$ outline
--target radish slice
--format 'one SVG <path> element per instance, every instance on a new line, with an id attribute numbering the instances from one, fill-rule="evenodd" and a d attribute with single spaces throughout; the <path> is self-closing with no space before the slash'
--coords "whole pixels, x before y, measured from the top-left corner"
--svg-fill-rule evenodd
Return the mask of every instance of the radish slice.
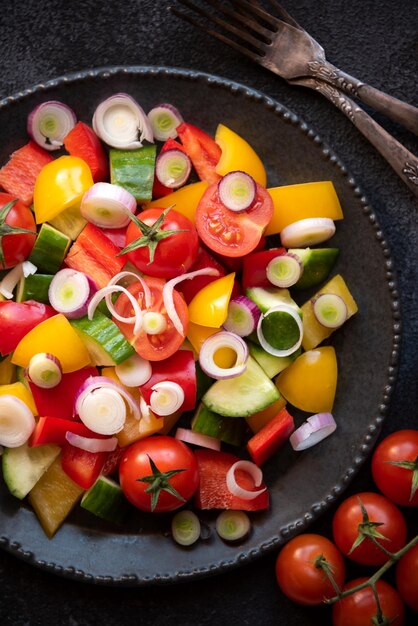
<path id="1" fill-rule="evenodd" d="M 110 312 L 117 320 L 127 324 L 134 324 L 134 335 L 138 334 L 142 325 L 142 312 L 137 301 L 131 293 L 125 288 L 119 285 L 109 285 L 99 290 L 93 297 L 89 303 L 87 311 L 88 319 L 91 320 L 98 305 L 104 296 L 106 299 L 106 303 Z M 112 294 L 118 292 L 124 293 L 130 301 L 135 314 L 133 317 L 124 317 L 117 313 L 110 298 Z M 109 296 L 109 302 L 107 299 Z"/>
<path id="2" fill-rule="evenodd" d="M 27 122 L 27 132 L 38 145 L 49 151 L 57 150 L 62 147 L 66 136 L 76 124 L 77 120 L 76 116 L 72 109 L 62 102 L 52 100 L 39 105 L 29 114 Z"/>
<path id="3" fill-rule="evenodd" d="M 72 445 L 83 450 L 94 453 L 101 452 L 111 452 L 115 450 L 118 444 L 118 439 L 115 437 L 104 439 L 89 438 L 78 435 L 69 431 L 67 431 L 65 435 L 66 440 Z"/>
<path id="4" fill-rule="evenodd" d="M 241 337 L 245 337 L 251 334 L 257 327 L 261 312 L 257 305 L 251 300 L 245 296 L 239 296 L 230 301 L 228 308 L 228 313 L 227 318 L 223 326 L 227 330 Z"/>
<path id="5" fill-rule="evenodd" d="M 118 93 L 103 101 L 97 108 L 93 117 L 93 128 L 96 134 L 107 144 L 115 148 L 126 149 L 134 149 L 142 147 L 142 142 L 146 140 L 153 143 L 153 134 L 151 126 L 145 113 L 138 103 L 130 96 L 124 93 Z"/>
<path id="6" fill-rule="evenodd" d="M 328 328 L 337 328 L 343 325 L 347 318 L 348 314 L 346 303 L 344 301 L 338 294 L 324 293 L 311 300 L 315 317 L 320 324 Z"/>
<path id="7" fill-rule="evenodd" d="M 29 261 L 26 261 L 17 265 L 6 274 L 3 278 L 0 283 L 0 293 L 7 299 L 13 299 L 13 292 L 22 277 L 26 277 L 33 274 L 37 271 L 37 267 Z"/>
<path id="8" fill-rule="evenodd" d="M 115 366 L 115 371 L 121 383 L 128 387 L 137 387 L 143 385 L 151 378 L 152 372 L 152 368 L 150 362 L 144 359 L 138 354 L 134 354 L 123 362 Z"/>
<path id="9" fill-rule="evenodd" d="M 234 463 L 229 469 L 226 475 L 226 482 L 228 489 L 233 495 L 245 500 L 251 500 L 266 491 L 266 487 L 255 491 L 250 491 L 243 488 L 238 484 L 234 473 L 238 470 L 244 471 L 252 477 L 255 487 L 259 487 L 262 484 L 263 476 L 262 470 L 257 465 L 250 461 L 241 460 Z"/>
<path id="10" fill-rule="evenodd" d="M 13 448 L 21 446 L 28 440 L 34 429 L 36 424 L 35 419 L 31 411 L 25 403 L 15 396 L 8 394 L 0 396 L 0 444 L 8 448 Z"/>
<path id="11" fill-rule="evenodd" d="M 219 380 L 232 378 L 238 376 L 244 372 L 246 368 L 246 362 L 248 358 L 248 347 L 244 340 L 236 334 L 226 331 L 221 331 L 209 337 L 202 344 L 199 355 L 199 363 L 203 371 L 209 376 Z M 236 354 L 236 359 L 234 365 L 228 368 L 219 367 L 215 362 L 215 353 L 222 348 L 231 348 Z"/>
<path id="12" fill-rule="evenodd" d="M 295 451 L 301 451 L 311 447 L 326 438 L 336 430 L 337 426 L 335 421 L 331 413 L 319 413 L 310 417 L 296 430 L 292 434 L 289 439 L 292 447 Z"/>
<path id="13" fill-rule="evenodd" d="M 150 406 L 152 411 L 159 416 L 164 416 L 172 414 L 180 408 L 184 402 L 185 395 L 184 391 L 180 385 L 171 381 L 166 381 L 157 383 L 151 388 L 153 392 L 150 398 Z"/>
<path id="14" fill-rule="evenodd" d="M 251 528 L 251 523 L 248 515 L 244 511 L 232 510 L 225 510 L 220 513 L 216 521 L 216 530 L 218 534 L 223 540 L 232 542 L 240 540 L 247 536 Z"/>
<path id="15" fill-rule="evenodd" d="M 267 279 L 274 285 L 281 288 L 287 288 L 296 284 L 302 275 L 303 271 L 303 265 L 301 260 L 295 255 L 291 253 L 286 253 L 271 260 L 267 266 L 266 271 Z"/>
<path id="16" fill-rule="evenodd" d="M 49 286 L 48 295 L 51 306 L 58 312 L 63 314 L 70 319 L 74 319 L 82 317 L 87 313 L 89 304 L 93 295 L 97 290 L 95 283 L 84 273 L 69 268 L 60 270 L 56 273 Z"/>
<path id="17" fill-rule="evenodd" d="M 334 235 L 336 228 L 333 220 L 326 218 L 307 218 L 290 224 L 281 230 L 280 236 L 282 245 L 287 248 L 302 247 L 306 247 L 326 241 Z"/>
<path id="18" fill-rule="evenodd" d="M 126 190 L 120 186 L 104 182 L 99 182 L 90 187 L 83 196 L 80 208 L 81 215 L 88 221 L 101 228 L 108 228 L 115 229 L 124 227 L 130 222 L 129 213 L 136 213 L 137 205 L 135 197 Z"/>
<path id="19" fill-rule="evenodd" d="M 176 138 L 178 134 L 176 128 L 184 121 L 178 110 L 172 105 L 167 103 L 163 103 L 158 105 L 149 111 L 148 117 L 155 139 L 161 141 L 165 141 L 170 138 Z"/>
<path id="20" fill-rule="evenodd" d="M 220 440 L 210 436 L 197 433 L 189 429 L 177 428 L 175 438 L 180 440 L 186 443 L 191 444 L 210 449 L 219 451 L 221 448 L 221 442 Z"/>
<path id="21" fill-rule="evenodd" d="M 166 330 L 167 326 L 167 322 L 165 316 L 158 312 L 150 311 L 144 312 L 143 321 L 143 328 L 144 332 L 150 335 L 156 335 L 162 333 Z"/>
<path id="22" fill-rule="evenodd" d="M 177 189 L 186 183 L 190 175 L 192 167 L 191 161 L 187 154 L 180 150 L 176 149 L 173 149 L 160 153 L 156 161 L 156 165 L 155 174 L 159 182 L 169 189 Z"/>
<path id="23" fill-rule="evenodd" d="M 219 198 L 224 206 L 230 210 L 236 212 L 240 212 L 251 207 L 255 200 L 257 187 L 255 181 L 250 175 L 240 171 L 235 171 L 227 174 L 219 181 L 218 188 Z"/>
<path id="24" fill-rule="evenodd" d="M 280 304 L 270 309 L 260 317 L 257 329 L 257 336 L 261 345 L 266 351 L 275 356 L 282 357 L 289 356 L 299 348 L 302 342 L 303 336 L 303 324 L 300 316 L 295 308 L 286 304 Z M 278 348 L 271 344 L 272 339 L 267 340 L 265 335 L 266 331 L 266 326 L 263 330 L 263 322 L 267 321 L 269 316 L 276 313 L 283 314 L 290 316 L 294 321 L 298 330 L 298 338 L 292 345 L 287 348 Z M 271 320 L 273 323 L 269 325 L 273 328 L 274 332 L 277 332 L 278 324 L 274 323 L 278 320 L 272 317 Z M 279 335 L 277 340 L 281 340 L 281 336 Z"/>
<path id="25" fill-rule="evenodd" d="M 48 389 L 54 388 L 56 386 L 61 382 L 62 376 L 62 369 L 61 364 L 58 358 L 51 354 L 45 353 L 36 353 L 30 360 L 27 372 L 30 379 L 35 385 L 41 388 Z"/>
<path id="26" fill-rule="evenodd" d="M 175 308 L 173 296 L 173 290 L 176 285 L 184 280 L 190 280 L 198 276 L 206 275 L 219 276 L 219 271 L 214 268 L 203 268 L 195 271 L 183 274 L 168 281 L 163 288 L 163 300 L 168 316 L 176 329 L 183 337 L 185 333 L 184 328 Z"/>

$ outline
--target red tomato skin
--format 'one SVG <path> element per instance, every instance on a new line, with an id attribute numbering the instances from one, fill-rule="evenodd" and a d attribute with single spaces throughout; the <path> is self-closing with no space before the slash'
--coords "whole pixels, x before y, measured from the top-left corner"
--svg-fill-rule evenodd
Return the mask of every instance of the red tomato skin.
<path id="1" fill-rule="evenodd" d="M 418 612 L 418 545 L 415 545 L 401 558 L 397 565 L 396 572 L 396 586 L 403 600 L 413 611 Z"/>
<path id="2" fill-rule="evenodd" d="M 201 240 L 209 249 L 218 254 L 228 257 L 240 257 L 253 251 L 258 245 L 265 229 L 270 221 L 273 214 L 273 202 L 267 190 L 257 183 L 257 189 L 255 202 L 249 209 L 239 212 L 231 211 L 224 206 L 219 198 L 218 185 L 214 184 L 208 187 L 198 204 L 195 217 L 197 231 Z"/>
<path id="3" fill-rule="evenodd" d="M 289 598 L 300 605 L 313 606 L 322 604 L 325 598 L 330 598 L 335 595 L 335 591 L 331 583 L 326 579 L 322 569 L 314 566 L 315 559 L 322 555 L 333 569 L 333 576 L 340 589 L 345 581 L 345 565 L 343 557 L 336 546 L 328 538 L 312 533 L 306 533 L 293 538 L 282 548 L 276 560 L 276 578 L 281 591 Z"/>
<path id="4" fill-rule="evenodd" d="M 48 305 L 34 301 L 29 301 L 18 303 L 11 301 L 2 301 L 0 304 L 0 326 L 1 330 L 0 337 L 0 353 L 5 356 L 14 350 L 22 338 L 31 330 L 40 323 L 56 314 L 56 311 Z"/>
<path id="5" fill-rule="evenodd" d="M 184 470 L 172 476 L 169 480 L 170 484 L 178 491 L 185 501 L 189 500 L 195 492 L 199 483 L 199 477 L 197 461 L 191 449 L 179 440 L 168 436 L 151 436 L 143 439 L 129 446 L 122 457 L 119 467 L 119 475 L 121 487 L 126 497 L 134 506 L 143 511 L 151 512 L 151 495 L 145 492 L 150 483 L 140 482 L 138 478 L 153 475 L 149 458 L 150 456 L 160 472 L 180 469 Z M 184 505 L 183 501 L 168 492 L 161 490 L 154 512 L 166 512 L 175 510 Z"/>
<path id="6" fill-rule="evenodd" d="M 343 501 L 335 513 L 333 519 L 333 538 L 337 546 L 346 557 L 358 563 L 365 565 L 381 565 L 387 561 L 388 556 L 367 538 L 350 553 L 351 548 L 358 535 L 358 526 L 362 521 L 362 515 L 359 498 L 365 507 L 371 522 L 378 522 L 383 525 L 377 527 L 378 531 L 388 539 L 380 541 L 385 548 L 391 552 L 397 552 L 406 544 L 407 529 L 404 517 L 400 510 L 389 500 L 380 494 L 369 492 L 364 492 L 352 496 Z"/>
<path id="7" fill-rule="evenodd" d="M 371 467 L 374 482 L 380 491 L 393 502 L 401 506 L 410 507 L 418 507 L 418 489 L 415 493 L 414 497 L 410 500 L 413 471 L 407 469 L 394 466 L 389 463 L 393 462 L 404 461 L 415 461 L 418 457 L 418 430 L 409 429 L 395 432 L 391 434 L 379 443 L 373 454 Z"/>
<path id="8" fill-rule="evenodd" d="M 155 251 L 154 260 L 150 263 L 149 249 L 145 247 L 134 250 L 126 255 L 133 264 L 141 271 L 150 276 L 169 279 L 175 277 L 188 271 L 196 260 L 199 246 L 198 236 L 196 229 L 190 220 L 173 209 L 172 208 L 166 216 L 162 225 L 163 230 L 182 230 L 186 232 L 179 232 L 159 241 Z M 137 217 L 149 225 L 155 222 L 164 209 L 160 208 L 146 209 Z M 131 222 L 126 231 L 126 246 L 140 237 L 142 233 L 135 223 Z"/>
<path id="9" fill-rule="evenodd" d="M 9 235 L 3 235 L 1 239 L 5 263 L 0 263 L 0 269 L 9 269 L 26 260 L 33 248 L 36 238 L 36 234 L 11 234 Z M 28 207 L 18 199 L 6 215 L 5 223 L 12 227 L 16 227 L 26 229 L 36 233 L 36 226 L 33 214 Z M 0 210 L 8 203 L 16 199 L 16 197 L 9 194 L 0 192 Z"/>
<path id="10" fill-rule="evenodd" d="M 333 605 L 332 616 L 332 622 L 333 626 L 368 626 L 373 624 L 372 619 L 376 614 L 376 601 L 370 586 L 365 588 L 350 595 L 337 602 Z M 403 626 L 405 619 L 405 609 L 401 598 L 398 592 L 390 585 L 380 578 L 376 583 L 376 587 L 383 614 L 393 626 Z M 346 590 L 366 581 L 368 578 L 359 578 L 348 583 L 342 590 Z"/>

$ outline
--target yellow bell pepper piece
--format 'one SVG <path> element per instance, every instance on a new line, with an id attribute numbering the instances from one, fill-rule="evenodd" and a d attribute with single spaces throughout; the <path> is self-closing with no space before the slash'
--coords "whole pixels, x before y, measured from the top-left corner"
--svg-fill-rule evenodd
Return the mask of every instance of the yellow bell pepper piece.
<path id="1" fill-rule="evenodd" d="M 31 392 L 29 388 L 25 386 L 22 382 L 18 381 L 13 383 L 0 386 L 0 395 L 13 395 L 26 404 L 33 414 L 34 416 L 38 415 L 37 409 Z"/>
<path id="2" fill-rule="evenodd" d="M 156 207 L 161 208 L 165 208 L 173 206 L 173 209 L 188 218 L 193 224 L 195 221 L 195 213 L 197 205 L 208 187 L 208 183 L 203 181 L 198 182 L 187 185 L 159 199 L 150 202 L 145 205 L 144 209 Z"/>
<path id="3" fill-rule="evenodd" d="M 272 188 L 268 189 L 274 205 L 274 211 L 273 216 L 265 231 L 265 235 L 278 234 L 286 226 L 296 221 L 309 218 L 318 217 L 329 218 L 335 221 L 343 219 L 343 214 L 341 206 L 332 181 L 323 181 L 321 182 L 312 182 Z"/>
<path id="4" fill-rule="evenodd" d="M 216 172 L 222 176 L 230 172 L 239 170 L 247 173 L 253 177 L 253 179 L 265 188 L 267 180 L 266 173 L 263 163 L 254 150 L 242 137 L 222 124 L 219 124 L 216 131 L 215 140 L 222 150 L 222 155 L 216 167 Z"/>
<path id="5" fill-rule="evenodd" d="M 37 223 L 42 223 L 55 217 L 64 210 L 71 208 L 79 209 L 83 195 L 94 183 L 90 169 L 85 161 L 80 158 L 71 156 L 63 156 L 47 164 L 43 167 L 36 180 L 34 190 L 34 210 Z"/>
<path id="6" fill-rule="evenodd" d="M 279 399 L 269 406 L 261 411 L 253 414 L 245 418 L 247 423 L 254 434 L 258 432 L 272 419 L 284 408 L 286 404 L 286 400 L 281 396 Z"/>
<path id="7" fill-rule="evenodd" d="M 0 362 L 0 384 L 8 384 L 12 383 L 15 379 L 16 368 L 14 364 L 11 363 L 11 356 L 9 355 Z"/>
<path id="8" fill-rule="evenodd" d="M 336 275 L 325 285 L 310 299 L 301 307 L 302 311 L 303 327 L 303 338 L 302 345 L 305 350 L 310 350 L 318 346 L 321 342 L 332 334 L 337 329 L 333 328 L 328 328 L 320 324 L 315 317 L 313 310 L 312 300 L 321 294 L 328 293 L 335 294 L 341 297 L 345 303 L 347 308 L 347 320 L 358 311 L 358 307 L 345 282 L 341 275 Z"/>
<path id="9" fill-rule="evenodd" d="M 335 396 L 337 381 L 337 363 L 335 351 L 332 346 L 326 346 L 305 352 L 300 356 L 277 377 L 275 381 L 280 392 L 290 404 L 306 412 L 315 413 L 332 411 Z"/>
<path id="10" fill-rule="evenodd" d="M 209 337 L 219 332 L 219 328 L 206 327 L 189 321 L 187 332 L 187 336 L 194 350 L 199 354 L 203 342 Z M 236 353 L 230 348 L 222 348 L 217 350 L 214 356 L 215 363 L 220 367 L 227 368 L 231 367 L 236 362 Z"/>
<path id="11" fill-rule="evenodd" d="M 59 359 L 63 372 L 67 373 L 75 371 L 84 367 L 91 363 L 89 354 L 84 344 L 65 316 L 61 314 L 57 314 L 39 324 L 26 334 L 19 343 L 13 354 L 12 361 L 15 364 L 24 367 L 28 366 L 31 358 L 36 354 L 44 352 L 52 354 Z"/>
<path id="12" fill-rule="evenodd" d="M 225 321 L 227 317 L 229 303 L 234 284 L 235 273 L 231 273 L 216 280 L 203 287 L 194 297 L 190 303 L 188 308 L 190 321 L 199 325 L 219 329 Z"/>

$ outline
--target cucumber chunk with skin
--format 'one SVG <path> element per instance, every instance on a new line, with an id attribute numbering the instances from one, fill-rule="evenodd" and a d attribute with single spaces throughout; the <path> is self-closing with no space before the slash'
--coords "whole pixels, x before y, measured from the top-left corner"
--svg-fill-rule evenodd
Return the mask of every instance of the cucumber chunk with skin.
<path id="1" fill-rule="evenodd" d="M 138 203 L 152 199 L 152 192 L 154 177 L 156 154 L 156 145 L 148 145 L 134 150 L 128 150 L 110 149 L 109 153 L 111 177 L 111 183 L 121 186 L 134 196 Z"/>
<path id="2" fill-rule="evenodd" d="M 4 480 L 10 492 L 16 497 L 20 499 L 24 499 L 60 453 L 60 447 L 53 445 L 44 445 L 31 448 L 26 444 L 16 448 L 6 448 L 3 453 L 2 458 L 2 468 Z"/>
<path id="3" fill-rule="evenodd" d="M 87 220 L 82 216 L 78 207 L 71 207 L 66 209 L 60 213 L 54 218 L 49 223 L 54 226 L 57 230 L 66 235 L 74 242 L 87 223 Z"/>
<path id="4" fill-rule="evenodd" d="M 317 248 L 313 249 L 307 248 L 305 249 L 289 249 L 288 252 L 293 254 L 301 259 L 303 266 L 303 273 L 299 280 L 293 287 L 298 290 L 307 289 L 318 285 L 324 281 L 329 275 L 339 255 L 339 248 Z"/>
<path id="5" fill-rule="evenodd" d="M 23 275 L 18 284 L 16 298 L 17 302 L 23 302 L 29 300 L 35 300 L 42 303 L 49 304 L 49 298 L 48 291 L 54 275 L 36 273 L 25 277 Z"/>
<path id="6" fill-rule="evenodd" d="M 123 523 L 130 509 L 129 504 L 124 495 L 120 486 L 113 480 L 104 476 L 100 476 L 94 484 L 83 496 L 80 506 L 85 509 L 104 520 L 114 523 L 119 524 Z"/>
<path id="7" fill-rule="evenodd" d="M 210 410 L 222 416 L 233 417 L 245 417 L 262 410 L 280 398 L 280 394 L 277 388 L 257 362 L 250 355 L 247 360 L 247 367 L 243 374 L 230 379 L 218 380 L 214 383 L 202 398 L 204 405 Z"/>
<path id="8" fill-rule="evenodd" d="M 264 313 L 277 305 L 286 304 L 295 308 L 299 312 L 300 310 L 298 306 L 291 296 L 289 290 L 276 287 L 269 288 L 257 287 L 250 288 L 247 288 L 246 293 L 247 297 L 251 299 L 260 309 Z"/>
<path id="9" fill-rule="evenodd" d="M 209 410 L 204 404 L 200 404 L 192 420 L 191 425 L 193 431 L 215 438 L 232 445 L 239 446 L 243 446 L 246 429 L 246 422 L 243 420 L 221 416 Z"/>
<path id="10" fill-rule="evenodd" d="M 42 224 L 42 225 L 28 260 L 34 264 L 40 273 L 51 274 L 55 274 L 60 268 L 71 243 L 71 239 L 66 235 L 47 223 Z"/>
<path id="11" fill-rule="evenodd" d="M 71 324 L 85 345 L 89 353 L 93 365 L 100 366 L 112 366 L 120 363 L 136 353 L 134 349 L 121 332 L 114 322 L 99 311 L 97 309 L 91 321 L 85 316 L 79 319 L 69 320 Z"/>
<path id="12" fill-rule="evenodd" d="M 269 378 L 273 378 L 287 367 L 302 353 L 300 348 L 290 355 L 286 357 L 280 357 L 270 354 L 259 345 L 252 342 L 248 342 L 249 351 L 251 355 L 263 369 Z"/>

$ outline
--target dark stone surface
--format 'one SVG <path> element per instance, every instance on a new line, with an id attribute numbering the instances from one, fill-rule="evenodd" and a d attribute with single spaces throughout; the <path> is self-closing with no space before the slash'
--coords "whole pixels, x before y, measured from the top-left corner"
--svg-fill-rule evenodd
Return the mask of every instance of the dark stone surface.
<path id="1" fill-rule="evenodd" d="M 57 0 L 30 0 L 20 3 L 2 0 L 0 22 L 2 61 L 0 77 L 0 97 L 6 96 L 33 84 L 73 70 L 115 64 L 167 65 L 197 69 L 218 74 L 252 86 L 281 101 L 311 124 L 344 161 L 366 193 L 376 212 L 392 251 L 398 272 L 403 322 L 403 337 L 398 380 L 382 435 L 404 427 L 417 427 L 418 306 L 416 289 L 418 269 L 416 261 L 418 227 L 415 203 L 407 190 L 388 166 L 339 111 L 314 93 L 289 86 L 283 81 L 176 20 L 167 13 L 168 2 L 122 0 L 118 3 L 107 3 L 90 0 L 66 2 Z M 232 573 L 185 585 L 145 590 L 100 588 L 71 582 L 42 572 L 0 551 L 0 618 L 3 624 L 24 625 L 64 624 L 70 626 L 150 624 L 266 624 L 329 624 L 330 618 L 327 608 L 306 609 L 289 603 L 276 588 L 274 573 L 274 554 Z M 418 48 L 418 6 L 415 0 L 350 0 L 303 0 L 299 2 L 289 0 L 285 6 L 325 47 L 330 60 L 352 74 L 399 97 L 417 105 Z M 346 492 L 352 493 L 373 488 L 367 463 Z M 417 139 L 387 120 L 384 125 L 413 152 L 417 152 Z M 325 534 L 330 532 L 332 509 L 310 529 Z M 417 512 L 411 511 L 408 517 L 411 532 L 418 527 Z M 349 578 L 360 575 L 365 571 L 350 568 Z M 410 614 L 407 624 L 417 623 Z"/>

